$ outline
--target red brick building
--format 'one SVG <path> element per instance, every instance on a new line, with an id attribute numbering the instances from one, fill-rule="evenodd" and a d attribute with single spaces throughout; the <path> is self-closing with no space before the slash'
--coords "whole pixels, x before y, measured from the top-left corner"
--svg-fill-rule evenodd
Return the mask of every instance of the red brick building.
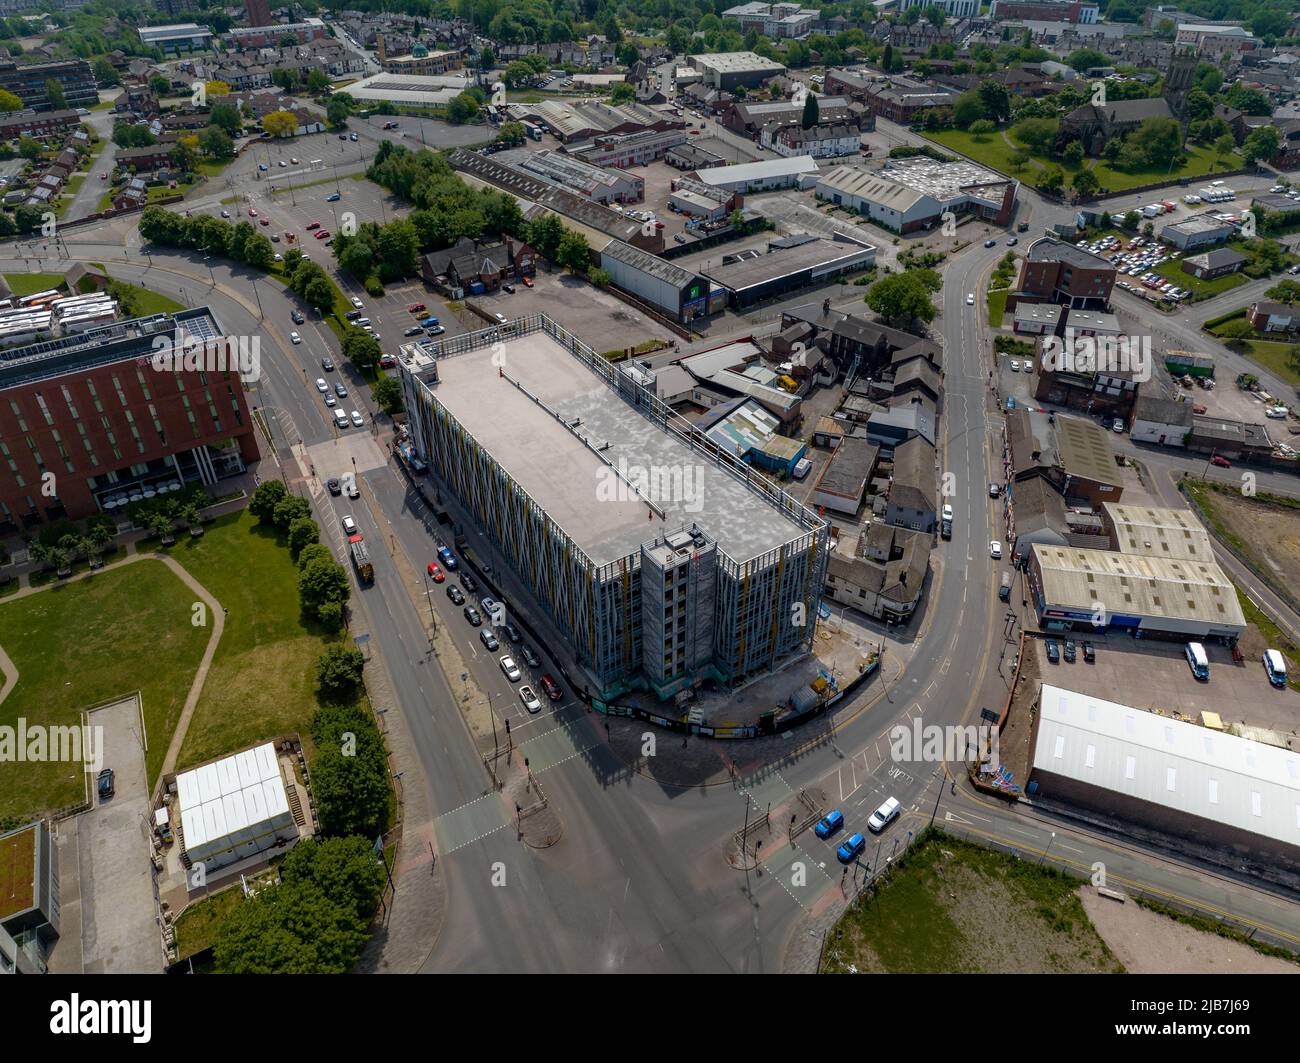
<path id="1" fill-rule="evenodd" d="M 1060 304 L 1075 309 L 1102 310 L 1108 308 L 1117 273 L 1116 268 L 1109 261 L 1064 241 L 1043 237 L 1033 242 L 1026 251 L 1017 288 L 1007 297 L 1007 313 L 1013 313 L 1017 304 L 1023 302 L 1040 302 Z"/>
<path id="2" fill-rule="evenodd" d="M 114 323 L 64 340 L 11 350 L 0 368 L 0 534 L 9 534 L 62 517 L 81 519 L 187 481 L 210 486 L 242 471 L 261 456 L 237 363 L 221 371 L 210 356 L 173 366 L 155 357 L 160 341 L 175 341 L 178 323 L 186 336 L 219 337 L 222 331 L 209 309 L 179 311 L 164 327 L 145 331 L 139 319 Z"/>

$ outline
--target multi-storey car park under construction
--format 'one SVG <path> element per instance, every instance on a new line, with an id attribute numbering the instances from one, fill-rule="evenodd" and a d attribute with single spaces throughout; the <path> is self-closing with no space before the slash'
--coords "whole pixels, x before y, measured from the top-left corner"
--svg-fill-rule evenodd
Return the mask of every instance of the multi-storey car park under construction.
<path id="1" fill-rule="evenodd" d="M 765 477 L 724 451 L 656 397 L 648 375 L 632 361 L 615 366 L 543 314 L 439 343 L 421 341 L 402 347 L 399 363 L 413 441 L 419 455 L 488 536 L 591 673 L 603 698 L 639 687 L 666 699 L 710 678 L 733 687 L 812 648 L 828 549 L 828 525 Z"/>

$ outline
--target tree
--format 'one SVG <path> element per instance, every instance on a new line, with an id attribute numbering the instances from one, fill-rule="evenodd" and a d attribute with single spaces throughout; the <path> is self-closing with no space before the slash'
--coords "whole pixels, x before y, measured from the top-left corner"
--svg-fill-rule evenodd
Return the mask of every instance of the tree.
<path id="1" fill-rule="evenodd" d="M 379 344 L 370 334 L 359 328 L 349 327 L 344 336 L 341 352 L 355 367 L 364 373 L 374 368 L 383 354 Z"/>
<path id="2" fill-rule="evenodd" d="M 1009 161 L 1013 170 L 1018 173 L 1026 166 L 1031 157 L 1028 151 L 1022 148 L 1017 148 L 1010 153 L 1009 157 Z"/>
<path id="3" fill-rule="evenodd" d="M 47 102 L 51 110 L 62 110 L 67 108 L 65 93 L 61 82 L 52 78 L 46 80 L 44 86 Z"/>
<path id="4" fill-rule="evenodd" d="M 1229 134 L 1224 134 L 1214 140 L 1212 147 L 1216 162 L 1220 162 L 1231 157 L 1235 149 L 1235 139 Z M 1276 131 L 1271 129 L 1270 130 L 1276 137 Z M 1253 161 L 1251 158 L 1247 161 Z"/>
<path id="5" fill-rule="evenodd" d="M 385 879 L 380 861 L 375 858 L 370 837 L 350 836 L 319 841 L 307 839 L 291 849 L 281 864 L 280 873 L 284 882 L 312 884 L 320 894 L 353 911 L 359 920 L 368 921 L 375 911 Z"/>
<path id="6" fill-rule="evenodd" d="M 634 86 L 630 83 L 626 82 L 618 82 L 611 87 L 610 98 L 611 104 L 617 105 L 630 102 L 635 99 L 636 93 Z"/>
<path id="7" fill-rule="evenodd" d="M 915 318 L 927 322 L 932 321 L 936 313 L 929 291 L 923 282 L 909 271 L 890 275 L 872 284 L 864 298 L 870 308 L 888 321 L 908 327 Z"/>
<path id="8" fill-rule="evenodd" d="M 969 130 L 977 139 L 985 137 L 996 131 L 996 125 L 991 119 L 983 118 L 970 123 Z"/>
<path id="9" fill-rule="evenodd" d="M 1277 284 L 1269 288 L 1265 293 L 1268 298 L 1291 305 L 1300 303 L 1300 282 L 1288 279 L 1284 279 Z"/>
<path id="10" fill-rule="evenodd" d="M 1085 168 L 1076 173 L 1072 179 L 1072 186 L 1077 196 L 1086 196 L 1095 193 L 1100 186 L 1099 182 L 1091 168 Z"/>
<path id="11" fill-rule="evenodd" d="M 351 109 L 346 102 L 337 98 L 333 98 L 328 102 L 326 110 L 327 122 L 333 130 L 340 130 L 346 127 L 351 113 Z"/>
<path id="12" fill-rule="evenodd" d="M 358 834 L 371 838 L 386 828 L 392 811 L 392 794 L 388 778 L 387 757 L 382 737 L 369 711 L 361 704 L 335 701 L 324 704 L 312 717 L 311 732 L 319 755 L 312 766 L 313 786 L 323 831 L 330 835 Z M 320 790 L 317 780 L 317 771 L 326 772 L 325 786 Z"/>
<path id="13" fill-rule="evenodd" d="M 200 149 L 208 158 L 220 160 L 234 158 L 234 145 L 230 135 L 220 128 L 214 125 L 210 125 L 200 132 L 198 139 Z"/>
<path id="14" fill-rule="evenodd" d="M 383 412 L 391 416 L 402 411 L 404 407 L 401 385 L 395 377 L 389 376 L 381 376 L 371 388 L 372 397 Z"/>
<path id="15" fill-rule="evenodd" d="M 259 233 L 254 233 L 245 243 L 243 249 L 243 261 L 257 269 L 266 270 L 274 263 L 275 250 L 268 238 Z"/>
<path id="16" fill-rule="evenodd" d="M 231 93 L 231 87 L 229 83 L 219 80 L 210 80 L 205 83 L 205 94 L 207 98 L 216 98 L 229 96 Z"/>
<path id="17" fill-rule="evenodd" d="M 291 555 L 296 558 L 305 547 L 319 541 L 319 527 L 312 518 L 303 516 L 292 520 L 288 527 L 288 544 Z"/>
<path id="18" fill-rule="evenodd" d="M 346 571 L 336 561 L 321 558 L 312 561 L 300 571 L 299 580 L 300 603 L 307 612 L 315 612 L 324 604 L 330 602 L 342 603 L 348 600 L 350 589 Z"/>
<path id="19" fill-rule="evenodd" d="M 1071 140 L 1065 147 L 1060 156 L 1062 160 L 1066 165 L 1073 166 L 1077 166 L 1082 163 L 1084 156 L 1083 144 L 1077 140 Z"/>
<path id="20" fill-rule="evenodd" d="M 1038 179 L 1038 186 L 1041 191 L 1051 194 L 1059 194 L 1064 184 L 1064 174 L 1062 170 L 1056 167 L 1050 167 L 1041 172 Z"/>
<path id="21" fill-rule="evenodd" d="M 315 670 L 317 689 L 325 700 L 346 702 L 354 698 L 362 682 L 365 659 L 362 651 L 352 648 L 338 645 L 329 647 L 316 661 Z"/>
<path id="22" fill-rule="evenodd" d="M 191 171 L 197 163 L 197 154 L 192 145 L 186 142 L 193 138 L 182 138 L 174 144 L 169 154 L 169 159 L 173 167 L 183 171 Z"/>
<path id="23" fill-rule="evenodd" d="M 810 92 L 806 95 L 801 121 L 801 128 L 807 130 L 816 127 L 819 123 L 819 104 L 816 95 Z"/>
<path id="24" fill-rule="evenodd" d="M 305 498 L 292 494 L 288 494 L 276 504 L 273 514 L 274 525 L 282 531 L 287 533 L 292 524 L 299 519 L 310 517 L 310 504 Z"/>
<path id="25" fill-rule="evenodd" d="M 1277 155 L 1281 146 L 1281 140 L 1279 132 L 1276 126 L 1269 125 L 1257 128 L 1248 135 L 1242 146 L 1242 155 L 1248 162 L 1265 161 Z"/>
<path id="26" fill-rule="evenodd" d="M 1008 119 L 1011 114 L 1011 101 L 1010 96 L 1004 85 L 992 80 L 981 83 L 977 90 L 978 95 L 983 106 L 986 117 L 996 122 Z"/>
<path id="27" fill-rule="evenodd" d="M 229 104 L 221 103 L 213 106 L 209 113 L 209 120 L 211 125 L 223 130 L 232 137 L 242 132 L 243 122 L 242 116 L 237 108 Z"/>
<path id="28" fill-rule="evenodd" d="M 953 119 L 954 124 L 960 128 L 966 129 L 974 122 L 987 117 L 985 107 L 978 92 L 973 89 L 958 96 L 952 107 Z"/>
<path id="29" fill-rule="evenodd" d="M 271 479 L 258 484 L 248 505 L 249 511 L 258 519 L 259 523 L 266 525 L 274 524 L 275 507 L 287 496 L 287 488 L 281 480 Z"/>
<path id="30" fill-rule="evenodd" d="M 7 113 L 22 110 L 23 106 L 22 102 L 19 97 L 8 91 L 0 89 L 0 113 Z"/>
<path id="31" fill-rule="evenodd" d="M 1060 130 L 1060 122 L 1054 119 L 1034 117 L 1023 119 L 1012 126 L 1009 132 L 1012 139 L 1024 145 L 1035 154 L 1045 155 L 1051 152 Z"/>
<path id="32" fill-rule="evenodd" d="M 1107 56 L 1097 50 L 1084 48 L 1076 50 L 1068 55 L 1065 60 L 1066 65 L 1081 73 L 1086 73 L 1089 69 L 1108 66 Z"/>
<path id="33" fill-rule="evenodd" d="M 97 82 L 101 87 L 113 87 L 120 84 L 121 79 L 113 65 L 104 56 L 96 59 L 92 65 L 92 69 Z"/>
<path id="34" fill-rule="evenodd" d="M 113 127 L 112 140 L 118 147 L 128 148 L 150 146 L 157 143 L 157 139 L 149 130 L 148 125 L 133 125 L 119 122 Z"/>
<path id="35" fill-rule="evenodd" d="M 526 135 L 523 123 L 515 121 L 502 122 L 495 141 L 507 144 L 522 144 Z"/>
<path id="36" fill-rule="evenodd" d="M 555 261 L 560 265 L 573 273 L 583 273 L 590 267 L 590 249 L 585 237 L 575 231 L 566 229 L 557 249 Z"/>
<path id="37" fill-rule="evenodd" d="M 1136 210 L 1130 210 L 1123 217 L 1122 224 L 1126 229 L 1136 230 L 1141 221 L 1141 214 Z"/>
<path id="38" fill-rule="evenodd" d="M 154 75 L 149 80 L 149 86 L 156 96 L 161 96 L 166 95 L 170 90 L 170 83 L 168 79 L 159 75 Z"/>
<path id="39" fill-rule="evenodd" d="M 611 276 L 606 270 L 599 268 L 595 268 L 590 271 L 588 278 L 595 287 L 602 289 L 608 287 L 612 280 Z"/>
<path id="40" fill-rule="evenodd" d="M 261 124 L 263 129 L 274 138 L 285 138 L 293 136 L 298 127 L 298 119 L 293 113 L 281 110 L 268 113 L 262 120 Z"/>

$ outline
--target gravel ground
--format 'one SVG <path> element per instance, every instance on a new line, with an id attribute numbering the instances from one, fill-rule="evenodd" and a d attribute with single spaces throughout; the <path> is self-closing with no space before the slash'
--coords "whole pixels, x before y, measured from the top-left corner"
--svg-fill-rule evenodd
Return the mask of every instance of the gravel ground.
<path id="1" fill-rule="evenodd" d="M 1082 887 L 1078 892 L 1084 908 L 1096 930 L 1130 974 L 1207 974 L 1211 973 L 1280 974 L 1300 974 L 1300 966 L 1284 960 L 1261 955 L 1248 945 L 1190 927 L 1131 902 L 1120 903 L 1102 897 L 1089 887 Z"/>

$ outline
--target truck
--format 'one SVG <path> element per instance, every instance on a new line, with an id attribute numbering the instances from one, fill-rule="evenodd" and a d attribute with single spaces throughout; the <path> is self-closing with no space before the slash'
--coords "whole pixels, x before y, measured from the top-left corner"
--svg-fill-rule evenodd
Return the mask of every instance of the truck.
<path id="1" fill-rule="evenodd" d="M 523 127 L 528 137 L 539 142 L 542 138 L 542 132 L 541 128 L 534 124 L 529 122 L 523 122 Z"/>
<path id="2" fill-rule="evenodd" d="M 349 537 L 349 553 L 360 582 L 368 584 L 373 582 L 374 576 L 373 567 L 366 544 L 362 535 L 358 534 Z"/>

